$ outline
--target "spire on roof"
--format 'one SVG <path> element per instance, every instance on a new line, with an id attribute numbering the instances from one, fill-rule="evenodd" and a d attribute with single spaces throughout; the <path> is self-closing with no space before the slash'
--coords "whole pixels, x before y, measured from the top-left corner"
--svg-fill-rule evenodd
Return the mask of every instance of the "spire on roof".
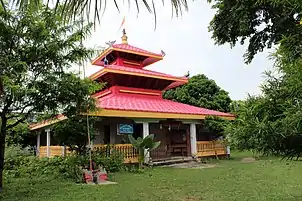
<path id="1" fill-rule="evenodd" d="M 125 29 L 123 29 L 122 43 L 123 44 L 128 44 L 128 40 L 127 42 L 128 37 L 127 37 Z"/>

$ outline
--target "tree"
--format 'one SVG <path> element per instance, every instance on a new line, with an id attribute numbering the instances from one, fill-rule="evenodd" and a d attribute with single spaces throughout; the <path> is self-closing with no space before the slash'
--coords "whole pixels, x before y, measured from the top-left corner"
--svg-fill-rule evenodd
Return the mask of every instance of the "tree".
<path id="1" fill-rule="evenodd" d="M 253 1 L 243 0 L 245 1 L 231 0 L 210 0 L 209 2 L 213 3 L 213 9 L 215 9 L 216 13 L 213 19 L 210 23 L 209 30 L 213 33 L 212 37 L 218 45 L 229 43 L 231 47 L 235 46 L 239 41 L 242 46 L 248 39 L 249 45 L 244 56 L 246 63 L 250 63 L 256 54 L 266 48 L 270 48 L 274 45 L 280 44 L 292 50 L 290 53 L 297 57 L 301 56 L 301 51 L 302 27 L 295 23 L 301 19 L 300 14 L 302 10 L 302 3 L 297 0 L 279 0 L 263 1 L 259 0 Z M 282 40 L 285 36 L 286 40 Z"/>
<path id="2" fill-rule="evenodd" d="M 242 150 L 252 150 L 264 154 L 270 154 L 279 155 L 291 159 L 295 157 L 299 158 L 302 154 L 302 128 L 301 124 L 302 114 L 302 108 L 301 104 L 302 100 L 302 83 L 301 79 L 302 73 L 302 59 L 300 58 L 293 60 L 288 58 L 288 49 L 281 47 L 275 55 L 276 64 L 275 67 L 278 71 L 278 75 L 268 72 L 267 77 L 262 87 L 262 95 L 255 97 L 249 97 L 240 107 L 238 111 L 238 119 L 227 127 L 227 131 L 231 134 L 233 145 Z"/>
<path id="3" fill-rule="evenodd" d="M 216 84 L 214 80 L 210 80 L 204 74 L 200 74 L 190 78 L 188 83 L 182 86 L 175 89 L 169 90 L 164 93 L 164 98 L 187 104 L 193 105 L 199 107 L 203 107 L 209 109 L 217 110 L 223 112 L 230 112 L 230 106 L 231 100 L 227 92 L 222 89 Z"/>
<path id="4" fill-rule="evenodd" d="M 61 122 L 58 123 L 53 125 L 54 137 L 55 139 L 59 144 L 64 145 L 71 149 L 71 151 L 75 151 L 78 154 L 85 154 L 87 150 L 86 147 L 88 143 L 88 130 L 87 126 L 89 125 L 89 129 L 91 138 L 92 141 L 94 138 L 94 134 L 93 123 L 94 125 L 96 119 L 90 117 L 88 123 L 85 116 L 75 116 L 77 117 L 70 118 Z"/>
<path id="5" fill-rule="evenodd" d="M 94 109 L 94 101 L 89 95 L 100 89 L 100 85 L 88 79 L 82 79 L 77 75 L 72 73 L 72 65 L 77 64 L 91 57 L 95 50 L 85 48 L 81 43 L 81 39 L 89 34 L 90 24 L 86 24 L 82 29 L 82 22 L 76 21 L 73 24 L 62 25 L 62 18 L 54 15 L 54 11 L 49 9 L 42 9 L 44 10 L 34 12 L 24 11 L 19 12 L 14 10 L 6 11 L 0 11 L 0 55 L 1 77 L 4 83 L 4 92 L 0 97 L 0 116 L 1 120 L 0 137 L 0 190 L 2 187 L 2 176 L 4 160 L 5 141 L 8 130 L 14 128 L 23 122 L 31 115 L 37 113 L 49 113 L 54 114 L 61 113 L 69 117 L 76 115 L 90 108 Z"/>
<path id="6" fill-rule="evenodd" d="M 160 144 L 161 143 L 160 141 L 156 142 L 154 142 L 154 134 L 150 134 L 144 138 L 139 137 L 136 139 L 131 135 L 128 136 L 130 142 L 133 146 L 139 153 L 139 161 L 138 159 L 139 164 L 139 168 L 141 168 L 145 160 L 146 154 L 157 148 Z"/>
<path id="7" fill-rule="evenodd" d="M 223 112 L 230 112 L 231 99 L 226 91 L 222 89 L 216 84 L 214 80 L 210 80 L 204 74 L 200 74 L 190 78 L 188 83 L 182 86 L 175 89 L 169 90 L 164 93 L 164 98 L 191 105 L 199 107 L 203 107 L 208 109 L 217 110 Z M 209 117 L 205 119 L 203 126 L 211 131 L 217 135 L 222 135 L 225 125 L 226 127 L 227 122 L 221 118 L 213 117 Z"/>

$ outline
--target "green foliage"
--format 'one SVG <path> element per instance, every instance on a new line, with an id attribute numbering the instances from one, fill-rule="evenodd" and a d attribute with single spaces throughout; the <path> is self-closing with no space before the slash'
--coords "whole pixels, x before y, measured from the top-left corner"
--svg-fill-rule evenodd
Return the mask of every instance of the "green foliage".
<path id="1" fill-rule="evenodd" d="M 252 157 L 251 153 L 236 153 L 232 151 L 233 160 L 226 160 L 214 161 L 213 167 L 203 170 L 187 168 L 154 168 L 145 170 L 143 174 L 137 174 L 124 172 L 113 174 L 111 181 L 116 181 L 119 185 L 102 186 L 78 185 L 68 181 L 54 180 L 50 178 L 37 177 L 33 178 L 23 178 L 5 179 L 6 183 L 6 190 L 0 194 L 1 201 L 66 201 L 70 200 L 101 201 L 168 201 L 236 201 L 299 201 L 301 196 L 300 186 L 302 178 L 301 171 L 302 165 L 301 161 L 284 162 L 274 157 L 261 157 L 260 160 L 247 164 L 241 161 L 243 158 Z M 200 185 L 195 184 L 202 184 L 202 190 Z"/>
<path id="2" fill-rule="evenodd" d="M 93 152 L 93 156 L 92 157 L 94 162 L 96 162 L 96 164 L 103 167 L 109 172 L 117 172 L 121 170 L 124 166 L 124 158 L 122 154 L 113 149 L 115 147 L 111 147 L 110 153 L 106 150 L 99 152 Z"/>
<path id="3" fill-rule="evenodd" d="M 217 135 L 217 136 L 221 136 L 221 135 L 225 134 L 224 131 L 226 126 L 228 125 L 229 121 L 218 117 L 212 116 L 208 117 L 207 116 L 203 123 L 203 126 L 209 130 L 211 132 Z"/>
<path id="4" fill-rule="evenodd" d="M 22 123 L 21 123 L 12 128 L 7 131 L 7 136 L 6 141 L 7 145 L 18 144 L 25 146 L 30 144 L 30 139 L 35 137 L 36 138 L 35 134 L 30 132 L 29 129 L 28 123 L 26 122 Z"/>
<path id="5" fill-rule="evenodd" d="M 144 138 L 139 137 L 136 139 L 131 135 L 128 136 L 130 142 L 135 149 L 138 150 L 139 154 L 139 161 L 140 167 L 141 167 L 145 160 L 146 155 L 149 151 L 150 152 L 155 149 L 159 146 L 161 142 L 160 141 L 156 142 L 154 142 L 154 134 L 150 134 Z M 146 150 L 146 154 L 145 152 Z"/>
<path id="6" fill-rule="evenodd" d="M 114 5 L 119 12 L 120 8 L 125 2 L 122 3 L 116 0 L 111 1 L 102 0 L 93 2 L 94 3 L 89 3 L 85 1 L 74 1 L 68 0 L 62 1 L 64 0 L 59 0 L 55 2 L 55 7 L 57 8 L 57 12 L 67 21 L 72 21 L 75 17 L 82 16 L 91 22 L 92 15 L 94 23 L 100 22 L 100 17 L 107 9 L 107 5 L 110 1 L 111 6 Z M 134 0 L 130 1 L 130 0 L 126 2 L 128 2 L 128 6 L 132 5 L 136 7 L 137 11 L 137 15 L 141 11 L 141 7 L 145 7 L 147 12 L 154 14 L 155 20 L 155 27 L 156 29 L 157 16 L 156 8 L 157 3 L 162 3 L 163 7 L 165 4 L 165 2 L 154 2 L 156 1 L 149 2 L 146 0 L 139 0 L 141 1 Z M 22 10 L 30 10 L 34 12 L 41 8 L 41 1 L 13 1 L 9 4 Z M 183 11 L 187 11 L 188 7 L 187 0 L 171 0 L 172 11 L 172 15 L 176 15 L 177 16 L 182 15 Z M 0 0 L 0 10 L 4 9 L 4 5 L 7 5 L 5 0 Z M 52 7 L 53 3 L 48 2 Z"/>
<path id="7" fill-rule="evenodd" d="M 276 67 L 278 70 L 278 74 L 267 73 L 267 78 L 262 87 L 262 96 L 251 96 L 243 103 L 242 103 L 237 111 L 238 119 L 227 127 L 227 132 L 230 133 L 231 139 L 234 145 L 241 150 L 251 150 L 265 154 L 270 154 L 281 155 L 285 157 L 291 158 L 295 157 L 299 158 L 302 153 L 301 144 L 302 146 L 302 128 L 301 124 L 302 114 L 302 109 L 301 105 L 302 97 L 302 83 L 301 79 L 302 73 L 302 60 L 298 59 L 289 61 L 284 49 L 280 49 L 276 56 Z"/>
<path id="8" fill-rule="evenodd" d="M 86 167 L 89 163 L 89 159 L 88 155 L 73 155 L 66 157 L 40 158 L 33 156 L 33 154 L 25 149 L 23 149 L 19 146 L 9 146 L 7 149 L 4 169 L 6 177 L 14 178 L 21 177 L 43 177 L 61 179 L 65 179 L 70 180 L 76 182 L 82 182 L 82 168 Z M 124 166 L 123 160 L 123 156 L 119 153 L 113 150 L 112 150 L 109 155 L 104 152 L 93 152 L 92 157 L 93 161 L 97 163 L 95 165 L 104 167 L 108 172 L 116 172 L 122 170 Z"/>
<path id="9" fill-rule="evenodd" d="M 5 126 L 7 130 L 25 121 L 32 113 L 42 113 L 46 112 L 54 114 L 59 113 L 65 113 L 68 117 L 83 111 L 87 111 L 87 107 L 94 108 L 94 100 L 88 96 L 100 88 L 100 86 L 88 79 L 82 79 L 71 71 L 72 64 L 78 64 L 84 60 L 89 59 L 94 53 L 93 49 L 86 48 L 81 45 L 82 38 L 86 37 L 89 33 L 90 25 L 85 25 L 82 29 L 79 22 L 69 25 L 63 25 L 60 18 L 53 15 L 53 11 L 49 9 L 47 11 L 29 12 L 19 12 L 11 11 L 8 13 L 0 12 L 0 32 L 1 42 L 0 49 L 1 77 L 4 83 L 4 95 L 0 96 L 2 127 Z M 14 120 L 8 123 L 9 118 Z"/>
<path id="10" fill-rule="evenodd" d="M 33 153 L 27 148 L 23 148 L 19 145 L 14 145 L 12 146 L 8 146 L 5 153 L 5 157 L 9 159 L 11 159 L 19 157 L 24 157 L 33 155 Z"/>
<path id="11" fill-rule="evenodd" d="M 164 98 L 191 105 L 219 111 L 224 112 L 230 112 L 231 99 L 226 91 L 225 91 L 218 86 L 217 85 L 214 80 L 210 80 L 204 74 L 200 74 L 190 78 L 188 83 L 182 86 L 175 89 L 169 90 L 164 93 Z M 211 131 L 217 134 L 221 134 L 226 123 L 223 119 L 212 117 L 210 117 L 205 120 L 204 125 L 207 128 Z"/>
<path id="12" fill-rule="evenodd" d="M 70 24 L 62 24 L 62 18 L 56 15 L 54 10 L 49 8 L 35 11 L 25 10 L 19 11 L 11 9 L 6 11 L 0 10 L 0 65 L 1 67 L 0 76 L 3 83 L 3 92 L 0 96 L 0 115 L 1 119 L 0 140 L 0 191 L 2 186 L 2 174 L 4 157 L 5 139 L 9 130 L 24 122 L 33 114 L 47 113 L 52 114 L 62 113 L 69 117 L 76 115 L 84 111 L 95 108 L 94 99 L 89 96 L 100 89 L 100 85 L 87 78 L 82 80 L 78 75 L 72 73 L 72 66 L 77 65 L 92 57 L 95 52 L 93 49 L 87 48 L 82 45 L 82 40 L 89 35 L 89 31 L 92 25 L 81 22 L 76 19 Z"/>
<path id="13" fill-rule="evenodd" d="M 190 78 L 188 83 L 175 89 L 169 90 L 164 93 L 164 98 L 167 99 L 199 107 L 203 107 L 209 109 L 217 110 L 223 112 L 230 112 L 230 106 L 231 100 L 227 92 L 222 89 L 216 84 L 214 80 L 210 80 L 204 74 L 200 74 Z"/>
<path id="14" fill-rule="evenodd" d="M 300 57 L 302 50 L 296 45 L 301 43 L 302 35 L 302 26 L 297 25 L 296 22 L 301 16 L 295 16 L 295 14 L 300 14 L 302 9 L 302 5 L 300 1 L 296 0 L 291 0 L 287 1 L 283 0 L 272 0 L 268 1 L 258 0 L 254 1 L 222 0 L 210 0 L 212 6 L 216 11 L 215 15 L 210 24 L 209 30 L 213 33 L 212 37 L 218 45 L 229 43 L 231 47 L 235 46 L 239 41 L 242 46 L 248 39 L 249 45 L 244 56 L 246 63 L 250 63 L 257 53 L 263 51 L 264 48 L 270 48 L 274 45 L 280 44 L 290 50 L 290 53 L 296 57 Z M 284 37 L 289 37 L 288 40 L 283 40 Z"/>
<path id="15" fill-rule="evenodd" d="M 85 116 L 76 116 L 60 122 L 56 124 L 53 125 L 54 137 L 59 144 L 68 146 L 72 151 L 76 151 L 77 154 L 84 154 L 87 150 L 88 138 L 87 117 Z M 89 130 L 92 141 L 94 138 L 94 128 L 93 126 L 95 122 L 96 118 L 92 117 L 89 117 Z"/>
<path id="16" fill-rule="evenodd" d="M 20 146 L 15 145 L 13 146 L 8 146 L 6 150 L 5 157 L 5 163 L 4 168 L 6 177 L 14 178 L 19 177 L 51 177 L 61 179 L 68 179 L 79 182 L 82 178 L 82 173 L 80 167 L 81 161 L 81 157 L 75 156 L 70 156 L 65 158 L 61 157 L 47 158 L 43 158 L 39 159 L 39 158 L 35 156 L 29 151 L 25 149 Z"/>

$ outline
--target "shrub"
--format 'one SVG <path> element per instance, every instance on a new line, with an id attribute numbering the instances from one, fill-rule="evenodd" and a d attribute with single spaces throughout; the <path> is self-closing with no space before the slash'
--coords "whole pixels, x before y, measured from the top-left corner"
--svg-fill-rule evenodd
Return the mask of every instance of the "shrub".
<path id="1" fill-rule="evenodd" d="M 82 179 L 82 171 L 77 159 L 72 156 L 64 158 L 63 157 L 43 158 L 40 159 L 36 157 L 32 156 L 25 157 L 20 157 L 14 160 L 14 166 L 10 166 L 6 165 L 5 172 L 6 177 L 52 177 L 58 179 L 68 179 L 79 183 Z"/>
<path id="2" fill-rule="evenodd" d="M 107 151 L 105 153 L 103 152 L 95 152 L 93 155 L 93 159 L 98 166 L 102 166 L 109 172 L 115 172 L 119 171 L 123 168 L 124 164 L 124 159 L 123 155 L 115 150 L 111 150 L 109 155 Z"/>
<path id="3" fill-rule="evenodd" d="M 89 165 L 89 159 L 88 155 L 73 155 L 66 157 L 40 158 L 34 156 L 29 152 L 17 146 L 14 147 L 8 147 L 6 155 L 4 169 L 4 173 L 6 177 L 52 177 L 58 179 L 67 179 L 76 182 L 82 182 L 82 167 Z M 123 156 L 119 153 L 114 150 L 109 151 L 111 152 L 97 151 L 99 152 L 93 152 L 92 159 L 96 162 L 97 166 L 102 166 L 109 172 L 115 172 L 120 170 L 124 167 L 123 160 Z"/>
<path id="4" fill-rule="evenodd" d="M 31 156 L 33 156 L 33 154 L 30 150 L 26 148 L 22 148 L 22 147 L 18 145 L 13 145 L 15 146 L 8 146 L 5 151 L 5 158 L 4 169 L 9 170 L 15 169 L 15 167 L 18 167 L 22 164 L 19 163 L 22 163 L 22 159 Z"/>

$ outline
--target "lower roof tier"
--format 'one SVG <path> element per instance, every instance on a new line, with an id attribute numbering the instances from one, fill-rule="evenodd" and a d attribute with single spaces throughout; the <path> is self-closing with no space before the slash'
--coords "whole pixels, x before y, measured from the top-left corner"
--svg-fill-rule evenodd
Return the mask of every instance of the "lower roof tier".
<path id="1" fill-rule="evenodd" d="M 99 116 L 106 115 L 114 116 L 115 115 L 123 117 L 138 117 L 161 118 L 194 119 L 205 119 L 206 116 L 215 116 L 224 118 L 229 119 L 234 119 L 234 115 L 204 108 L 189 105 L 173 101 L 160 98 L 157 96 L 152 97 L 149 95 L 136 94 L 126 93 L 107 93 L 107 95 L 99 98 L 97 101 L 97 107 L 102 109 L 94 114 Z"/>
<path id="2" fill-rule="evenodd" d="M 163 99 L 160 91 L 145 90 L 143 91 L 137 90 L 133 90 L 121 87 L 112 87 L 111 89 L 100 92 L 92 96 L 96 99 L 96 105 L 99 110 L 88 114 L 92 116 L 113 117 L 136 118 L 144 118 L 167 119 L 177 119 L 200 120 L 204 119 L 208 116 L 214 116 L 229 120 L 233 120 L 235 117 L 233 114 L 225 113 L 213 110 L 210 110 L 205 108 L 197 107 L 169 100 Z M 30 129 L 34 130 L 45 127 L 63 120 L 68 119 L 62 115 L 58 115 L 57 117 L 44 121 L 34 124 L 30 125 Z"/>

